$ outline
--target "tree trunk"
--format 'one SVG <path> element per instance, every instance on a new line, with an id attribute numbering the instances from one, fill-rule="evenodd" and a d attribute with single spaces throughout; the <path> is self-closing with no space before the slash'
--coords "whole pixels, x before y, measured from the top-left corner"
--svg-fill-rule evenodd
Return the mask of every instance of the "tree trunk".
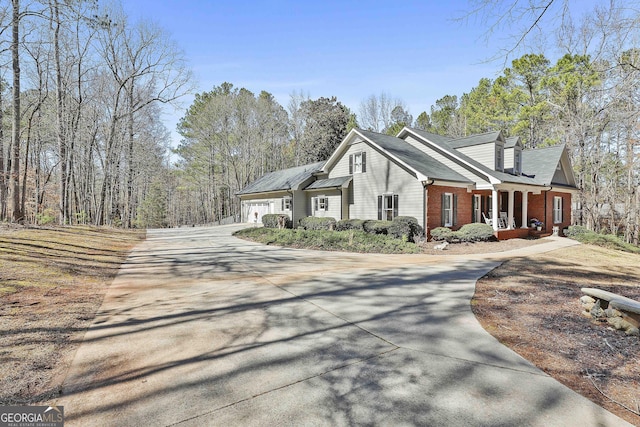
<path id="1" fill-rule="evenodd" d="M 11 45 L 12 59 L 13 85 L 13 110 L 12 133 L 12 169 L 10 179 L 10 186 L 12 193 L 13 208 L 12 217 L 13 221 L 19 222 L 23 222 L 23 213 L 21 212 L 20 193 L 20 121 L 21 117 L 20 100 L 20 72 L 19 49 L 19 36 L 20 6 L 19 0 L 12 0 L 12 41 Z"/>

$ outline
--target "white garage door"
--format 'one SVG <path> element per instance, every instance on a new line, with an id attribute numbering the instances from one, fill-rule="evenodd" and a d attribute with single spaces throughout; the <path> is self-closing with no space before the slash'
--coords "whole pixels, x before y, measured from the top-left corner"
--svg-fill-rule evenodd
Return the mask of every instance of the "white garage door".
<path id="1" fill-rule="evenodd" d="M 244 218 L 246 222 L 251 223 L 257 222 L 258 223 L 262 223 L 262 215 L 269 213 L 269 204 L 265 202 L 266 203 L 248 203 L 244 204 Z"/>

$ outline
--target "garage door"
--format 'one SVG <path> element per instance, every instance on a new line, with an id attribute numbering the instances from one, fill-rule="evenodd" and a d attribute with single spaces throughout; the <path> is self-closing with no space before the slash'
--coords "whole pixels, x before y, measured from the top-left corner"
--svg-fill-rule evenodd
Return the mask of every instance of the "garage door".
<path id="1" fill-rule="evenodd" d="M 244 204 L 244 210 L 243 215 L 245 222 L 254 223 L 254 222 L 261 223 L 263 215 L 269 213 L 269 204 L 265 202 L 266 203 L 253 203 L 249 202 Z"/>

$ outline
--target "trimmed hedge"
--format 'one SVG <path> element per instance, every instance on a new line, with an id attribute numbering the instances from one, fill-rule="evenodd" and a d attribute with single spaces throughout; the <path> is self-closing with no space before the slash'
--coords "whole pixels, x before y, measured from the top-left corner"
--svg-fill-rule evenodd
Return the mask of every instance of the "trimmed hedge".
<path id="1" fill-rule="evenodd" d="M 284 215 L 285 219 L 285 225 L 284 223 L 285 228 L 292 228 L 292 222 L 290 218 L 285 214 L 264 214 L 262 217 L 262 222 L 265 228 L 279 228 L 279 217 Z"/>
<path id="2" fill-rule="evenodd" d="M 303 229 L 308 230 L 334 230 L 336 223 L 335 218 L 329 217 L 305 217 L 300 220 L 300 225 Z"/>
<path id="3" fill-rule="evenodd" d="M 438 241 L 457 242 L 473 242 L 490 241 L 495 240 L 494 231 L 492 227 L 486 224 L 480 223 L 471 223 L 463 226 L 457 231 L 452 231 L 451 229 L 444 227 L 438 227 L 431 230 L 431 234 L 432 240 Z"/>
<path id="4" fill-rule="evenodd" d="M 432 229 L 430 233 L 432 240 L 439 241 L 443 241 L 452 242 L 454 235 L 454 231 L 449 228 L 445 227 L 439 227 Z"/>
<path id="5" fill-rule="evenodd" d="M 355 230 L 361 230 L 362 232 L 365 220 L 355 219 L 347 219 L 345 220 L 341 220 L 336 223 L 335 228 L 336 231 Z"/>
<path id="6" fill-rule="evenodd" d="M 419 224 L 416 218 L 407 216 L 399 216 L 394 218 L 391 224 L 388 229 L 388 234 L 393 237 L 398 238 L 405 239 L 409 241 L 414 241 L 414 237 L 417 236 L 423 235 L 424 231 L 422 227 Z"/>
<path id="7" fill-rule="evenodd" d="M 459 230 L 455 232 L 456 237 L 463 242 L 478 242 L 495 240 L 494 232 L 493 228 L 489 225 L 481 223 L 472 223 L 462 226 Z"/>
<path id="8" fill-rule="evenodd" d="M 391 221 L 371 220 L 365 220 L 363 226 L 364 231 L 370 234 L 378 234 L 385 235 L 389 234 L 389 228 L 391 225 Z"/>

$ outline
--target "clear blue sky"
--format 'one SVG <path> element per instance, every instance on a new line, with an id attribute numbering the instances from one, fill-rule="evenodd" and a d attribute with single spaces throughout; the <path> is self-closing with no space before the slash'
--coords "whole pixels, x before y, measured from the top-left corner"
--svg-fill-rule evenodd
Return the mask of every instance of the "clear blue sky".
<path id="1" fill-rule="evenodd" d="M 142 16 L 161 25 L 184 51 L 197 79 L 197 92 L 205 92 L 226 81 L 237 87 L 244 87 L 257 94 L 262 90 L 272 93 L 285 109 L 292 91 L 301 91 L 313 98 L 334 96 L 357 114 L 360 102 L 370 95 L 384 92 L 405 102 L 414 118 L 444 95 L 460 95 L 475 86 L 482 77 L 495 78 L 501 71 L 502 61 L 487 63 L 482 61 L 495 54 L 505 41 L 494 38 L 496 44 L 488 47 L 482 36 L 484 31 L 478 22 L 459 23 L 452 20 L 463 15 L 468 6 L 465 0 L 441 1 L 399 1 L 303 0 L 291 1 L 195 0 L 124 0 L 124 9 L 133 20 Z M 180 141 L 174 129 L 178 118 L 185 114 L 183 109 L 167 115 L 166 125 L 174 134 L 174 146 Z M 184 99 L 188 107 L 193 97 Z"/>

